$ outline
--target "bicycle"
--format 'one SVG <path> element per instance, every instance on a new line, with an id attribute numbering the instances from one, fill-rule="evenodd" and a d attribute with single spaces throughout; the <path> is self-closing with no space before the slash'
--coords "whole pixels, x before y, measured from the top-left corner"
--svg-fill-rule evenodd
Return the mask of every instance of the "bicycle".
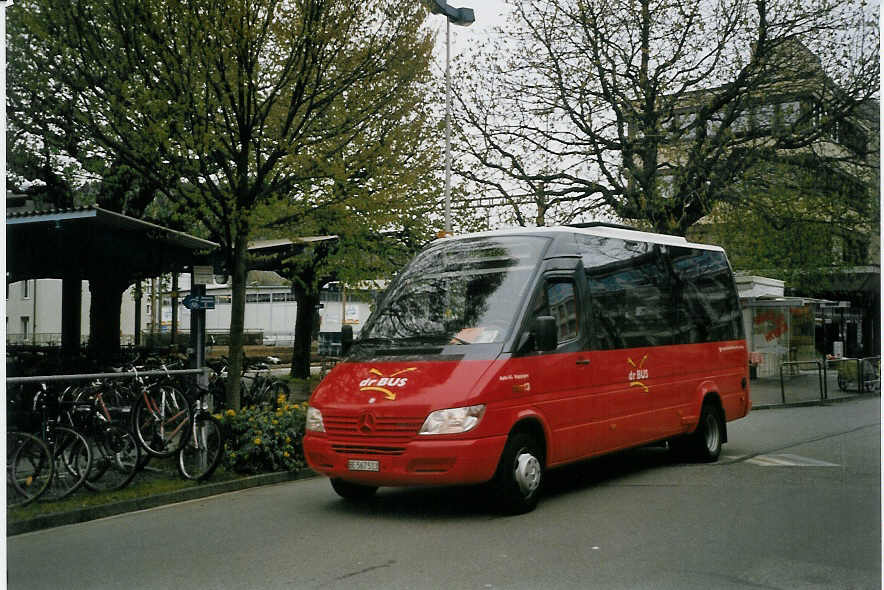
<path id="1" fill-rule="evenodd" d="M 186 479 L 201 481 L 209 478 L 213 473 L 221 461 L 224 447 L 224 437 L 220 422 L 211 414 L 208 401 L 211 396 L 210 390 L 197 387 L 190 391 L 195 399 L 193 416 L 186 442 L 178 452 L 178 471 Z"/>
<path id="2" fill-rule="evenodd" d="M 137 369 L 135 381 L 140 387 L 132 411 L 133 429 L 141 447 L 154 457 L 170 457 L 179 451 L 186 441 L 186 427 L 192 422 L 192 409 L 185 396 L 177 387 L 166 381 L 147 384 L 137 376 Z"/>
<path id="3" fill-rule="evenodd" d="M 72 494 L 84 484 L 92 463 L 92 453 L 90 445 L 82 434 L 73 429 L 58 425 L 61 415 L 59 397 L 51 395 L 45 384 L 41 384 L 40 389 L 34 397 L 33 411 L 41 416 L 40 437 L 52 454 L 53 472 L 46 490 L 40 496 L 40 500 L 59 500 Z"/>
<path id="4" fill-rule="evenodd" d="M 7 434 L 7 452 L 6 456 L 7 474 L 7 508 L 24 506 L 38 499 L 48 488 L 54 473 L 54 464 L 50 450 L 44 441 L 28 433 L 10 430 Z"/>
<path id="5" fill-rule="evenodd" d="M 142 388 L 133 410 L 133 414 L 136 436 L 144 449 L 153 456 L 169 457 L 177 453 L 177 469 L 185 479 L 204 480 L 211 476 L 221 460 L 224 442 L 220 422 L 211 415 L 208 405 L 213 392 L 196 386 L 187 389 L 185 393 L 171 384 L 170 379 L 147 386 L 136 377 Z M 192 408 L 190 399 L 194 399 Z M 162 370 L 169 370 L 164 365 Z"/>
<path id="6" fill-rule="evenodd" d="M 62 401 L 62 408 L 66 407 L 65 416 L 72 427 L 85 434 L 92 451 L 92 464 L 83 484 L 92 491 L 111 491 L 121 489 L 129 484 L 144 465 L 141 460 L 141 449 L 133 433 L 113 418 L 111 409 L 117 409 L 105 403 L 105 392 L 102 384 L 98 383 L 86 388 L 70 388 L 64 392 L 74 399 Z"/>
<path id="7" fill-rule="evenodd" d="M 261 405 L 273 405 L 280 396 L 288 397 L 290 393 L 289 385 L 284 381 L 273 376 L 265 363 L 257 363 L 249 366 L 244 373 L 245 378 L 251 380 L 251 384 L 242 391 L 242 406 Z M 253 371 L 253 376 L 248 375 L 248 370 Z"/>

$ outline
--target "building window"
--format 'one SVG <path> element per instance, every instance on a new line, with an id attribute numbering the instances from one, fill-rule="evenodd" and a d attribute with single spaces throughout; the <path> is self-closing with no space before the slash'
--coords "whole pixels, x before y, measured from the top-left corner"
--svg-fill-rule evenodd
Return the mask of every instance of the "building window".
<path id="1" fill-rule="evenodd" d="M 30 297 L 29 281 L 27 280 L 26 280 L 22 282 L 22 299 L 29 299 Z"/>
<path id="2" fill-rule="evenodd" d="M 771 104 L 764 104 L 757 107 L 753 113 L 755 122 L 756 129 L 759 131 L 769 131 L 773 128 L 775 116 L 775 105 Z"/>
<path id="3" fill-rule="evenodd" d="M 29 330 L 29 316 L 21 316 L 21 333 L 23 338 L 27 337 Z"/>
<path id="4" fill-rule="evenodd" d="M 800 103 L 796 101 L 792 101 L 790 102 L 785 102 L 780 104 L 779 107 L 783 122 L 788 125 L 796 123 L 800 115 Z"/>

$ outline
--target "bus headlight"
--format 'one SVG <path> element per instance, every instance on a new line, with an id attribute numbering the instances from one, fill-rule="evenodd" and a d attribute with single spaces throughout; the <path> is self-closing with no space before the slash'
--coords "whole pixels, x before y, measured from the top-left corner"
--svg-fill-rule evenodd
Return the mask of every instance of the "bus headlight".
<path id="1" fill-rule="evenodd" d="M 320 432 L 325 432 L 322 414 L 318 409 L 311 406 L 307 408 L 306 419 L 306 423 L 305 427 L 307 431 Z"/>
<path id="2" fill-rule="evenodd" d="M 477 426 L 485 411 L 485 404 L 433 411 L 426 419 L 419 432 L 420 435 L 454 434 L 467 432 Z"/>

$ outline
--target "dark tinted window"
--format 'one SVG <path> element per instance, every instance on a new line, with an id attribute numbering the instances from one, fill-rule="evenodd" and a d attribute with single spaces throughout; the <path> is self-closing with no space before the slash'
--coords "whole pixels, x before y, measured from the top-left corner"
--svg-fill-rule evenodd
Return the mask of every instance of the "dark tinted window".
<path id="1" fill-rule="evenodd" d="M 546 238 L 526 236 L 520 237 L 491 237 L 443 240 L 419 254 L 396 279 L 360 334 L 360 341 L 366 345 L 373 339 L 388 347 L 409 347 L 422 342 L 445 344 L 483 344 L 503 342 L 508 335 L 525 300 L 534 273 L 549 242 Z"/>
<path id="2" fill-rule="evenodd" d="M 537 297 L 532 311 L 533 317 L 546 316 L 552 316 L 556 319 L 558 339 L 559 344 L 574 340 L 579 336 L 578 306 L 573 282 L 568 280 L 550 281 L 545 283 Z"/>
<path id="3" fill-rule="evenodd" d="M 733 340 L 742 338 L 741 312 L 737 300 L 732 274 L 724 254 L 718 251 L 673 247 L 671 252 L 674 280 L 678 296 L 677 323 L 680 329 L 680 342 L 707 342 Z"/>
<path id="4" fill-rule="evenodd" d="M 591 236 L 581 236 L 583 262 L 586 273 L 591 302 L 592 329 L 595 348 L 605 350 L 666 345 L 675 343 L 675 309 L 671 278 L 667 264 L 665 247 L 652 244 Z"/>

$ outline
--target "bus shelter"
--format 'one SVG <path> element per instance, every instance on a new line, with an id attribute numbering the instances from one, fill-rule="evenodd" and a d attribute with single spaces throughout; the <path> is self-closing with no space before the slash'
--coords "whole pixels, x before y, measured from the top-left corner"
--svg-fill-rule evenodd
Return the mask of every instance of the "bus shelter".
<path id="1" fill-rule="evenodd" d="M 218 247 L 218 243 L 95 206 L 41 210 L 6 210 L 6 249 L 7 284 L 28 279 L 51 278 L 62 280 L 61 322 L 62 326 L 62 355 L 73 356 L 79 352 L 80 343 L 81 283 L 88 280 L 93 301 L 90 319 L 90 351 L 100 358 L 118 353 L 120 344 L 120 309 L 123 291 L 134 282 L 168 273 L 184 272 L 208 258 Z"/>

